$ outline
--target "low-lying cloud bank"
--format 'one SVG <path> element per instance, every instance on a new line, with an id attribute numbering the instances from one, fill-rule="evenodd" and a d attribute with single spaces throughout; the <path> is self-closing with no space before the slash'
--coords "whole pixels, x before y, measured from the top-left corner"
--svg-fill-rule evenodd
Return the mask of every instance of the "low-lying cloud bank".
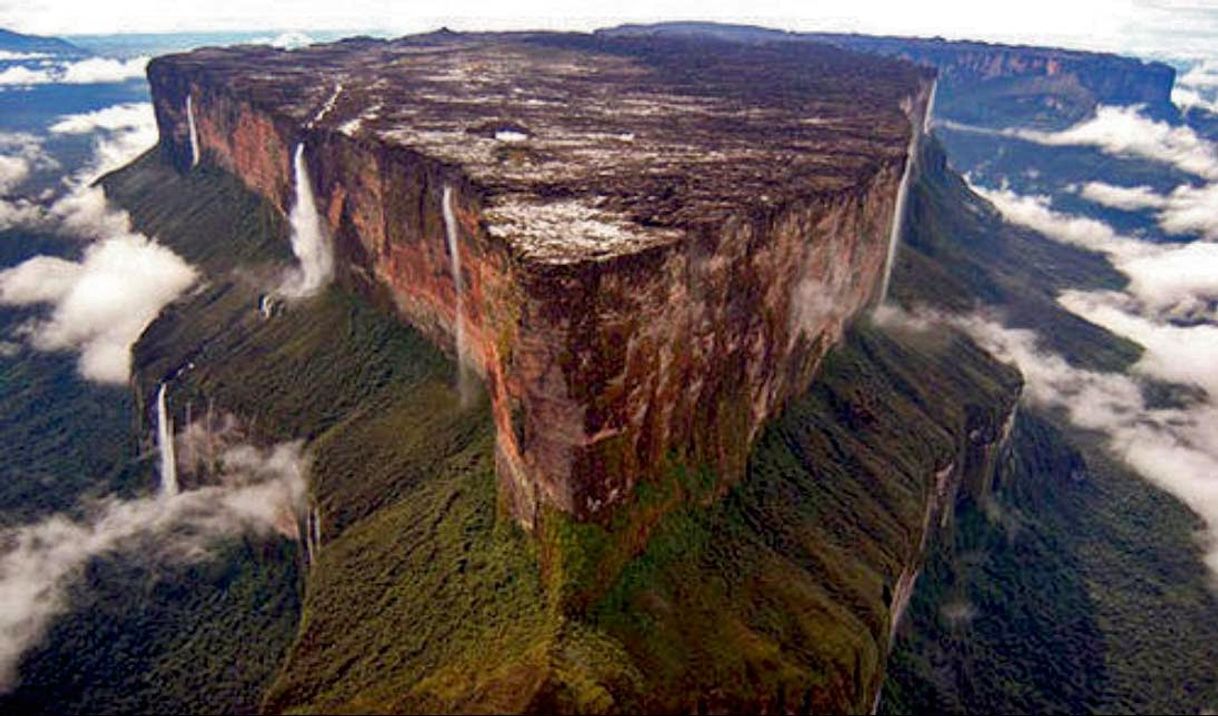
<path id="1" fill-rule="evenodd" d="M 109 206 L 102 190 L 91 183 L 97 177 L 132 160 L 156 141 L 155 124 L 149 103 L 119 105 L 92 112 L 61 117 L 48 130 L 57 134 L 94 134 L 94 157 L 80 172 L 66 180 L 68 189 L 58 200 L 46 205 L 26 199 L 0 202 L 0 229 L 17 226 L 40 231 L 52 231 L 91 241 L 78 261 L 41 255 L 0 273 L 0 304 L 13 305 L 50 304 L 50 316 L 25 325 L 20 335 L 36 350 L 74 350 L 80 352 L 79 371 L 87 380 L 120 385 L 129 378 L 132 346 L 155 316 L 199 279 L 197 271 L 165 246 L 131 230 L 130 216 Z"/>
<path id="2" fill-rule="evenodd" d="M 1112 208 L 1131 211 L 1163 207 L 1166 202 L 1165 198 L 1156 192 L 1152 187 L 1143 185 L 1131 187 L 1119 186 L 1097 181 L 1091 181 L 1083 185 L 1079 192 L 1080 196 L 1093 202 Z"/>
<path id="3" fill-rule="evenodd" d="M 1118 293 L 1092 294 L 1074 292 L 1063 297 L 1063 305 L 1098 324 L 1144 343 L 1147 352 L 1131 374 L 1097 372 L 1073 366 L 1062 356 L 1042 347 L 1036 331 L 1006 327 L 997 314 L 982 312 L 964 315 L 952 315 L 924 309 L 907 312 L 888 306 L 876 315 L 879 324 L 896 330 L 939 331 L 944 324 L 962 330 L 990 354 L 1017 367 L 1025 378 L 1023 400 L 1031 405 L 1061 412 L 1075 426 L 1105 435 L 1109 451 L 1150 482 L 1178 498 L 1201 518 L 1205 528 L 1199 536 L 1206 563 L 1218 588 L 1218 410 L 1213 397 L 1218 391 L 1218 377 L 1211 368 L 1218 357 L 1218 326 L 1185 328 L 1166 326 L 1130 311 L 1126 298 Z M 1142 377 L 1193 385 L 1210 393 L 1190 403 L 1169 407 L 1151 407 L 1144 397 Z"/>
<path id="4" fill-rule="evenodd" d="M 936 121 L 936 125 L 952 130 L 1014 138 L 1046 146 L 1089 146 L 1113 156 L 1143 159 L 1170 165 L 1186 173 L 1206 179 L 1218 179 L 1218 153 L 1212 145 L 1187 126 L 1176 126 L 1144 116 L 1138 106 L 1098 106 L 1094 117 L 1060 131 L 1047 131 L 1018 127 L 994 129 L 946 121 Z"/>
<path id="5" fill-rule="evenodd" d="M 10 85 L 25 86 L 49 84 L 96 84 L 117 83 L 144 77 L 149 57 L 141 57 L 125 60 L 97 57 L 71 62 L 60 62 L 30 67 L 22 65 L 11 66 L 0 71 L 0 85 Z"/>
<path id="6" fill-rule="evenodd" d="M 152 103 L 126 103 L 90 112 L 62 116 L 48 128 L 51 133 L 61 135 L 94 135 L 93 158 L 72 181 L 78 185 L 90 184 L 105 174 L 122 167 L 156 144 L 158 136 Z"/>
<path id="7" fill-rule="evenodd" d="M 1218 183 L 1200 185 L 1182 184 L 1167 194 L 1158 194 L 1149 186 L 1124 187 L 1100 182 L 1088 182 L 1079 189 L 1079 196 L 1101 205 L 1127 211 L 1153 210 L 1161 230 L 1168 235 L 1181 236 L 1196 236 L 1213 241 L 1218 240 Z"/>
<path id="8" fill-rule="evenodd" d="M 1155 243 L 1121 235 L 1106 223 L 1096 219 L 1072 215 L 1054 210 L 1050 197 L 1020 195 L 1008 189 L 991 189 L 973 185 L 973 190 L 993 204 L 1008 222 L 1029 228 L 1052 239 L 1106 255 L 1119 270 L 1130 278 L 1129 292 L 1147 310 L 1158 316 L 1179 319 L 1194 319 L 1212 314 L 1211 303 L 1218 299 L 1218 244 L 1205 241 L 1186 243 Z"/>
<path id="9" fill-rule="evenodd" d="M 1051 132 L 1022 128 L 992 129 L 945 121 L 936 124 L 952 130 L 1015 138 L 1048 146 L 1092 146 L 1110 155 L 1143 159 L 1171 166 L 1211 183 L 1201 184 L 1183 183 L 1166 195 L 1158 194 L 1149 186 L 1126 187 L 1093 180 L 1081 186 L 1080 195 L 1101 205 L 1128 211 L 1154 210 L 1161 230 L 1170 235 L 1195 236 L 1218 241 L 1218 147 L 1186 126 L 1175 126 L 1145 117 L 1136 106 L 1124 107 L 1100 106 L 1095 117 L 1058 132 Z"/>
<path id="10" fill-rule="evenodd" d="M 25 52 L 5 50 L 0 50 L 0 61 L 8 62 L 11 61 L 25 61 L 43 59 L 51 57 L 50 53 L 40 52 Z"/>
<path id="11" fill-rule="evenodd" d="M 38 256 L 16 267 L 0 273 L 0 305 L 53 304 L 51 317 L 28 324 L 23 331 L 33 347 L 46 351 L 78 349 L 80 375 L 94 382 L 124 384 L 130 375 L 132 345 L 161 310 L 195 282 L 198 273 L 172 251 L 139 234 L 129 233 L 101 240 L 87 247 L 80 262 L 47 256 Z"/>
<path id="12" fill-rule="evenodd" d="M 34 171 L 58 168 L 58 163 L 44 151 L 41 140 L 37 136 L 23 132 L 0 132 L 0 196 L 7 195 L 22 184 Z"/>
<path id="13" fill-rule="evenodd" d="M 1195 107 L 1218 113 L 1218 61 L 1207 59 L 1196 64 L 1183 74 L 1177 76 L 1171 97 L 1173 103 L 1185 110 Z"/>
<path id="14" fill-rule="evenodd" d="M 1218 574 L 1218 409 L 1208 401 L 1184 408 L 1148 408 L 1137 380 L 1123 374 L 1095 372 L 1076 368 L 1058 355 L 1040 349 L 1035 332 L 1007 328 L 989 317 L 969 316 L 953 321 L 993 354 L 1014 363 L 1026 377 L 1025 398 L 1035 405 L 1061 410 L 1079 427 L 1103 432 L 1108 438 L 1109 449 L 1145 478 L 1177 497 L 1201 517 L 1207 526 L 1203 538 L 1207 567 Z M 1158 345 L 1150 347 L 1140 369 L 1153 376 L 1176 378 L 1195 376 L 1191 369 L 1211 346 L 1190 350 L 1182 368 L 1176 357 L 1161 355 Z M 1126 315 L 1109 326 L 1118 330 L 1122 321 L 1139 319 Z"/>
<path id="15" fill-rule="evenodd" d="M 297 539 L 297 525 L 306 505 L 308 459 L 297 441 L 263 449 L 244 444 L 225 448 L 220 458 L 221 469 L 217 483 L 173 495 L 126 500 L 107 498 L 86 507 L 86 517 L 77 520 L 58 514 L 39 522 L 0 531 L 0 693 L 15 687 L 22 655 L 42 639 L 51 621 L 68 609 L 67 590 L 91 560 L 111 553 L 139 549 L 143 555 L 163 563 L 207 559 L 209 545 L 222 536 L 244 533 L 263 534 L 279 533 Z"/>
<path id="16" fill-rule="evenodd" d="M 964 329 L 989 351 L 1016 364 L 1026 378 L 1026 399 L 1035 404 L 1063 411 L 1075 425 L 1106 434 L 1111 451 L 1148 480 L 1179 498 L 1205 521 L 1204 545 L 1207 566 L 1218 575 L 1218 312 L 1218 244 L 1200 240 L 1185 244 L 1158 244 L 1119 234 L 1104 222 L 1056 211 L 1049 196 L 1020 196 L 1009 189 L 973 188 L 994 204 L 1007 221 L 1035 230 L 1050 238 L 1104 254 L 1131 280 L 1125 291 L 1066 291 L 1057 298 L 1061 306 L 1085 319 L 1142 345 L 1146 352 L 1128 374 L 1094 372 L 1071 366 L 1063 357 L 1041 349 L 1034 331 L 1008 329 L 991 316 L 939 317 Z M 1139 187 L 1119 191 L 1094 183 L 1083 187 L 1083 193 L 1123 203 L 1155 203 L 1169 208 L 1182 189 L 1156 200 Z M 1142 391 L 1147 380 L 1189 386 L 1188 397 L 1169 407 L 1149 406 Z"/>

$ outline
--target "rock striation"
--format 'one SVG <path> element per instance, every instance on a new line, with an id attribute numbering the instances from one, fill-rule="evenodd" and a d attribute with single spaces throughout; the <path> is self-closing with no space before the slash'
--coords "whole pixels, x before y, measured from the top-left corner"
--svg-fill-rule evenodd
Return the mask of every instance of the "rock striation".
<path id="1" fill-rule="evenodd" d="M 712 469 L 725 485 L 742 475 L 752 440 L 768 418 L 809 385 L 820 361 L 853 318 L 874 301 L 884 272 L 894 208 L 912 134 L 920 130 L 935 74 L 905 62 L 810 43 L 758 45 L 674 38 L 627 38 L 566 34 L 459 34 L 443 32 L 389 41 L 360 38 L 293 51 L 261 47 L 208 49 L 156 58 L 148 68 L 163 153 L 183 173 L 193 166 L 192 115 L 199 163 L 226 169 L 286 214 L 293 204 L 293 150 L 300 143 L 323 221 L 334 240 L 339 281 L 391 304 L 403 318 L 445 347 L 461 343 L 459 358 L 486 382 L 497 429 L 496 462 L 504 503 L 523 524 L 532 526 L 546 507 L 583 520 L 604 520 L 645 480 L 674 463 Z"/>

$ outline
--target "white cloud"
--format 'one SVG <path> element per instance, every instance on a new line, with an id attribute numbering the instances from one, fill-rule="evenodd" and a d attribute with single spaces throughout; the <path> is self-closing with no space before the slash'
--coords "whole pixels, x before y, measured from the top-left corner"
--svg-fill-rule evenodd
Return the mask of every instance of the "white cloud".
<path id="1" fill-rule="evenodd" d="M 1089 250 L 1109 254 L 1137 254 L 1149 248 L 1142 242 L 1119 235 L 1106 223 L 1093 218 L 1065 214 L 1052 209 L 1050 197 L 1042 195 L 1021 195 L 1009 189 L 992 189 L 970 184 L 970 189 L 993 204 L 1008 222 L 1029 228 L 1055 240 Z"/>
<path id="2" fill-rule="evenodd" d="M 26 61 L 47 58 L 52 55 L 42 52 L 21 52 L 5 50 L 0 50 L 0 61 L 6 62 L 17 61 Z"/>
<path id="3" fill-rule="evenodd" d="M 1170 97 L 1171 102 L 1181 109 L 1186 111 L 1193 108 L 1198 108 L 1213 113 L 1218 113 L 1218 102 L 1208 98 L 1199 91 L 1177 85 L 1172 90 Z"/>
<path id="4" fill-rule="evenodd" d="M 0 230 L 6 230 L 19 226 L 30 226 L 39 222 L 44 215 L 42 207 L 25 199 L 11 201 L 0 200 Z"/>
<path id="5" fill-rule="evenodd" d="M 101 238 L 126 233 L 129 229 L 129 219 L 125 213 L 115 211 L 108 206 L 103 191 L 92 184 L 102 175 L 127 164 L 156 143 L 157 137 L 154 115 L 150 103 L 129 103 L 80 114 L 61 116 L 49 129 L 54 134 L 94 134 L 93 156 L 79 171 L 65 180 L 68 190 L 48 207 L 25 199 L 0 201 L 0 229 L 22 226 L 60 232 L 83 238 Z M 10 149 L 39 169 L 52 168 L 59 165 L 41 149 L 41 141 L 32 135 L 0 132 L 0 151 Z"/>
<path id="6" fill-rule="evenodd" d="M 90 182 L 129 163 L 156 144 L 158 137 L 154 123 L 142 127 L 101 134 L 95 139 L 93 160 L 86 169 L 86 179 Z"/>
<path id="7" fill-rule="evenodd" d="M 103 190 L 96 186 L 78 186 L 59 199 L 46 210 L 41 218 L 43 226 L 77 238 L 100 239 L 127 234 L 130 230 L 130 218 L 126 212 L 113 209 L 108 203 Z"/>
<path id="8" fill-rule="evenodd" d="M 79 350 L 79 370 L 86 379 L 104 383 L 125 383 L 130 370 L 130 347 L 161 310 L 197 280 L 197 271 L 169 249 L 144 236 L 131 231 L 129 215 L 110 207 L 101 188 L 91 184 L 98 176 L 127 163 L 155 142 L 155 124 L 150 104 L 121 104 L 89 113 L 61 117 L 50 129 L 56 133 L 95 133 L 94 157 L 85 168 L 68 180 L 70 190 L 48 207 L 26 201 L 0 202 L 0 227 L 25 225 L 91 240 L 79 262 L 50 257 L 36 257 L 0 273 L 0 304 L 52 304 L 51 316 L 26 327 L 26 339 L 39 350 Z"/>
<path id="9" fill-rule="evenodd" d="M 1198 318 L 1210 313 L 1209 304 L 1218 298 L 1218 244 L 1208 242 L 1174 243 L 1153 243 L 1120 235 L 1107 224 L 1099 220 L 1062 213 L 1051 208 L 1051 200 L 1045 196 L 1024 196 L 1007 189 L 989 189 L 973 185 L 973 190 L 994 204 L 1008 222 L 1029 228 L 1055 240 L 1105 254 L 1120 271 L 1130 278 L 1129 292 L 1147 311 L 1164 317 L 1181 318 Z M 1179 189 L 1162 201 L 1166 204 L 1160 219 L 1165 222 L 1178 201 Z"/>
<path id="10" fill-rule="evenodd" d="M 958 131 L 1010 137 L 1048 146 L 1092 146 L 1109 155 L 1144 159 L 1173 166 L 1184 172 L 1208 179 L 1218 179 L 1218 153 L 1213 145 L 1187 126 L 1175 126 L 1145 117 L 1137 106 L 1099 106 L 1094 117 L 1060 131 L 1047 131 L 1024 128 L 991 129 L 942 120 L 935 125 Z"/>
<path id="11" fill-rule="evenodd" d="M 24 66 L 12 66 L 0 71 L 0 85 L 81 84 L 101 84 L 122 82 L 143 77 L 149 57 L 140 57 L 127 60 L 104 58 L 92 58 L 71 62 L 48 63 L 35 70 Z"/>
<path id="12" fill-rule="evenodd" d="M 1102 106 L 1097 108 L 1096 117 L 1059 132 L 1048 132 L 1026 129 L 1006 130 L 1013 136 L 1052 146 L 1079 145 L 1094 146 L 1111 155 L 1137 157 L 1172 165 L 1185 172 L 1209 179 L 1218 178 L 1218 155 L 1211 144 L 1200 137 L 1190 127 L 1176 126 L 1144 117 L 1137 107 L 1122 107 Z"/>
<path id="13" fill-rule="evenodd" d="M 32 69 L 22 66 L 12 66 L 0 71 L 0 85 L 22 85 L 45 84 L 53 81 L 51 71 L 43 69 Z"/>
<path id="14" fill-rule="evenodd" d="M 1218 183 L 1197 187 L 1182 185 L 1171 192 L 1159 214 L 1159 226 L 1169 234 L 1182 235 L 1197 235 L 1212 240 L 1218 240 Z"/>
<path id="15" fill-rule="evenodd" d="M 306 505 L 306 476 L 308 464 L 298 441 L 261 449 L 247 445 L 232 446 L 222 453 L 219 483 L 173 495 L 121 501 L 112 497 L 88 506 L 85 518 L 76 520 L 60 514 L 35 523 L 0 531 L 0 669 L 0 692 L 13 688 L 22 655 L 42 638 L 51 621 L 68 608 L 66 589 L 93 557 L 139 548 L 144 556 L 165 561 L 206 559 L 208 545 L 219 536 L 243 532 L 266 534 L 276 531 L 298 539 L 296 524 Z"/>
<path id="16" fill-rule="evenodd" d="M 986 349 L 1017 364 L 1026 379 L 1026 399 L 1035 404 L 1062 410 L 1075 425 L 1107 434 L 1109 449 L 1147 479 L 1180 499 L 1206 522 L 1206 564 L 1218 574 L 1218 317 L 1218 242 L 1155 243 L 1121 235 L 1102 221 L 1056 211 L 1048 196 L 1022 196 L 1007 189 L 973 188 L 993 203 L 1007 221 L 1038 231 L 1049 238 L 1105 254 L 1131 280 L 1125 291 L 1066 291 L 1057 298 L 1063 307 L 1089 321 L 1142 345 L 1146 351 L 1129 374 L 1092 372 L 1073 367 L 1063 357 L 1040 350 L 1035 332 L 1009 329 L 988 318 L 977 316 L 948 319 L 967 330 Z M 1174 233 L 1216 234 L 1210 207 L 1218 208 L 1218 184 L 1200 187 L 1183 185 L 1164 197 L 1147 187 L 1119 187 L 1093 181 L 1082 188 L 1081 195 L 1107 205 L 1156 209 L 1161 226 Z M 1146 378 L 1200 389 L 1186 404 L 1154 409 L 1144 401 L 1142 387 Z M 1205 155 L 1213 152 L 1204 142 Z"/>
<path id="17" fill-rule="evenodd" d="M 195 282 L 197 272 L 170 250 L 139 234 L 126 234 L 104 239 L 87 247 L 80 263 L 48 257 L 37 257 L 0 273 L 0 303 L 14 305 L 49 303 L 55 305 L 50 318 L 36 322 L 27 328 L 31 344 L 41 350 L 80 350 L 79 370 L 85 378 L 102 383 L 123 383 L 128 379 L 131 362 L 130 348 L 160 311 Z"/>
<path id="18" fill-rule="evenodd" d="M 103 175 L 129 163 L 155 144 L 158 138 L 154 112 L 151 103 L 125 103 L 86 113 L 61 116 L 48 128 L 53 134 L 94 134 L 93 157 L 71 181 L 78 189 L 92 183 Z"/>
<path id="19" fill-rule="evenodd" d="M 1218 299 L 1218 244 L 1197 241 L 1192 243 L 1164 245 L 1153 253 L 1123 258 L 1117 261 L 1118 268 L 1130 278 L 1129 292 L 1143 303 L 1143 309 L 1168 318 L 1189 319 L 1203 318 L 1212 312 L 1208 305 Z"/>
<path id="20" fill-rule="evenodd" d="M 139 129 L 155 125 L 155 117 L 151 103 L 144 102 L 114 105 L 97 110 L 83 113 L 64 115 L 58 118 L 49 128 L 50 132 L 60 134 L 86 134 L 101 130 L 113 131 L 131 129 Z"/>
<path id="21" fill-rule="evenodd" d="M 1177 77 L 1176 84 L 1183 87 L 1200 88 L 1218 88 L 1218 60 L 1207 59 L 1194 65 L 1186 72 Z"/>
<path id="22" fill-rule="evenodd" d="M 1025 399 L 1036 405 L 1063 410 L 1073 424 L 1108 435 L 1108 449 L 1148 480 L 1172 494 L 1199 515 L 1207 526 L 1203 538 L 1207 567 L 1218 574 L 1218 411 L 1210 401 L 1184 408 L 1150 409 L 1144 402 L 1139 384 L 1131 377 L 1117 373 L 1101 373 L 1073 367 L 1060 356 L 1039 349 L 1035 332 L 1006 328 L 994 320 L 975 315 L 953 319 L 954 323 L 968 332 L 986 350 L 1015 364 L 1025 377 Z M 1095 315 L 1110 320 L 1113 328 L 1129 328 L 1153 345 L 1140 370 L 1159 377 L 1193 375 L 1191 367 L 1182 367 L 1173 356 L 1158 353 L 1178 344 L 1178 338 L 1159 333 L 1160 328 L 1147 326 L 1135 316 Z M 1213 350 L 1213 343 L 1188 350 L 1187 366 L 1199 367 L 1206 351 Z M 1209 352 L 1209 366 L 1214 365 L 1218 355 Z"/>
<path id="23" fill-rule="evenodd" d="M 21 184 L 36 170 L 54 169 L 60 165 L 43 150 L 41 139 L 34 135 L 22 132 L 0 132 L 0 186 L 0 195 L 9 193 Z"/>
<path id="24" fill-rule="evenodd" d="M 132 345 L 161 310 L 195 282 L 198 272 L 169 249 L 142 235 L 131 232 L 129 215 L 108 206 L 103 190 L 91 183 L 96 177 L 131 160 L 155 141 L 154 122 L 150 104 L 118 105 L 91 113 L 62 117 L 51 129 L 57 133 L 96 133 L 94 157 L 83 170 L 68 180 L 69 190 L 48 207 L 22 199 L 0 202 L 0 228 L 27 226 L 92 240 L 79 262 L 41 255 L 0 273 L 0 303 L 14 305 L 51 304 L 51 317 L 26 325 L 23 336 L 38 350 L 74 350 L 80 352 L 79 369 L 84 378 L 103 383 L 124 383 L 129 376 Z M 25 139 L 17 135 L 0 135 L 0 147 L 21 145 Z"/>
<path id="25" fill-rule="evenodd" d="M 139 57 L 127 60 L 122 60 L 107 58 L 91 58 L 63 65 L 57 81 L 66 84 L 92 84 L 115 83 L 144 77 L 149 57 Z"/>
<path id="26" fill-rule="evenodd" d="M 21 157 L 0 155 L 0 195 L 9 193 L 14 188 L 26 180 L 30 174 L 30 166 L 28 161 Z"/>
<path id="27" fill-rule="evenodd" d="M 1083 185 L 1079 194 L 1084 198 L 1102 205 L 1128 211 L 1135 211 L 1151 208 L 1160 208 L 1166 204 L 1166 199 L 1149 186 L 1138 186 L 1132 187 L 1118 186 L 1096 181 L 1091 181 Z"/>
<path id="28" fill-rule="evenodd" d="M 66 295 L 79 278 L 83 267 L 79 263 L 52 256 L 37 256 L 13 268 L 0 272 L 0 303 L 11 305 L 22 305 L 54 302 Z"/>
<path id="29" fill-rule="evenodd" d="M 1068 291 L 1059 296 L 1059 302 L 1070 311 L 1117 334 L 1130 338 L 1145 348 L 1145 353 L 1134 369 L 1141 373 L 1168 382 L 1198 386 L 1218 400 L 1218 326 L 1204 323 L 1184 326 L 1158 320 L 1138 314 L 1138 305 L 1120 292 L 1096 292 Z M 1211 279 L 1211 287 L 1218 288 L 1218 281 Z"/>

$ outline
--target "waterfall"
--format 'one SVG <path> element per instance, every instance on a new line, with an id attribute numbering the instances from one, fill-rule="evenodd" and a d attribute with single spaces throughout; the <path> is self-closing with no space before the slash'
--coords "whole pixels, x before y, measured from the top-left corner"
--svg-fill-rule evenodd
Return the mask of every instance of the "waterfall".
<path id="1" fill-rule="evenodd" d="M 463 296 L 464 290 L 458 243 L 459 228 L 454 213 L 451 187 L 446 185 L 443 190 L 442 203 L 442 210 L 445 227 L 446 242 L 450 260 L 450 268 L 455 289 L 454 331 L 458 368 L 458 385 L 463 405 L 468 403 L 469 397 L 468 377 L 466 373 L 466 363 L 467 351 L 464 320 Z"/>
<path id="2" fill-rule="evenodd" d="M 929 124 L 937 85 L 937 80 L 931 88 L 924 114 L 920 122 L 911 117 L 911 134 L 907 150 L 906 160 L 899 186 L 892 219 L 883 276 L 877 305 L 884 305 L 888 296 L 892 273 L 904 223 L 910 177 L 918 155 L 918 150 L 923 133 Z"/>
<path id="3" fill-rule="evenodd" d="M 292 251 L 300 263 L 298 270 L 287 280 L 281 290 L 287 296 L 297 298 L 307 297 L 316 293 L 331 280 L 334 270 L 334 259 L 328 237 L 317 209 L 312 187 L 304 157 L 304 143 L 296 144 L 293 163 L 295 190 L 295 201 L 289 215 Z"/>
<path id="4" fill-rule="evenodd" d="M 305 513 L 303 529 L 297 526 L 301 534 L 297 535 L 304 545 L 306 563 L 310 566 L 314 565 L 319 557 L 321 544 L 320 518 L 317 506 Z"/>
<path id="5" fill-rule="evenodd" d="M 186 100 L 186 107 L 188 124 L 192 153 L 192 167 L 197 166 L 200 160 L 200 152 L 197 129 L 195 118 L 193 111 L 192 98 L 188 93 Z"/>
<path id="6" fill-rule="evenodd" d="M 937 78 L 932 85 L 922 124 L 922 132 L 924 135 L 929 133 L 933 120 L 933 112 L 937 94 Z"/>
<path id="7" fill-rule="evenodd" d="M 905 208 L 907 202 L 909 178 L 914 161 L 918 132 L 914 131 L 908 149 L 908 153 L 899 186 L 892 218 L 888 246 L 878 304 L 882 305 L 886 302 L 889 290 L 894 263 L 903 227 Z"/>
<path id="8" fill-rule="evenodd" d="M 161 382 L 157 398 L 157 443 L 160 456 L 160 467 L 161 483 L 160 494 L 165 497 L 175 496 L 179 491 L 172 419 L 168 414 L 167 401 L 167 383 Z"/>

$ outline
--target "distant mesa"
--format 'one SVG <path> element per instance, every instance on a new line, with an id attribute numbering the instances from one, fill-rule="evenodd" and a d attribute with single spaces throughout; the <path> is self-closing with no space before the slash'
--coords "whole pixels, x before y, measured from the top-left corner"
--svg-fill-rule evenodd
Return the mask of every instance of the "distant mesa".
<path id="1" fill-rule="evenodd" d="M 53 37 L 40 36 L 23 34 L 0 28 L 0 50 L 18 53 L 42 53 L 60 56 L 85 56 L 91 54 L 85 50 L 65 40 Z"/>

